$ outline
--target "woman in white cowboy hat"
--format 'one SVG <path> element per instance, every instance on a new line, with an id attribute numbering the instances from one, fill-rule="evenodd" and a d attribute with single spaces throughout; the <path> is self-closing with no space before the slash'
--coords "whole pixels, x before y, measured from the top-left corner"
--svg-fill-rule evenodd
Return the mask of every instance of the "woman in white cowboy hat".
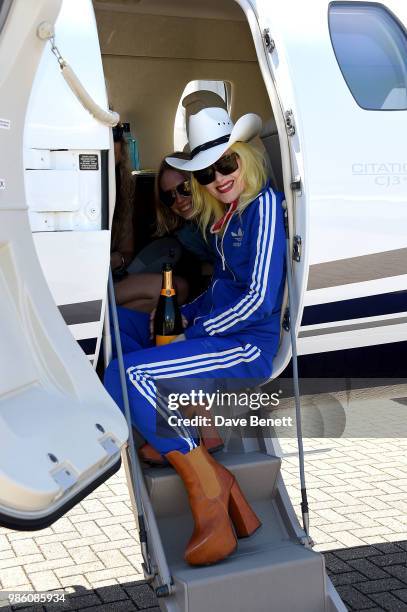
<path id="1" fill-rule="evenodd" d="M 161 347 L 151 347 L 146 321 L 138 320 L 135 312 L 120 320 L 121 330 L 126 340 L 130 338 L 133 343 L 124 357 L 133 423 L 151 445 L 168 460 L 180 475 L 186 487 L 195 523 L 195 529 L 186 549 L 185 558 L 192 565 L 210 564 L 220 560 L 232 553 L 237 543 L 236 537 L 248 537 L 261 525 L 259 520 L 245 499 L 233 475 L 209 455 L 204 445 L 199 445 L 188 428 L 181 423 L 172 427 L 172 435 L 160 437 L 157 433 L 157 412 L 164 421 L 174 414 L 157 393 L 157 386 L 163 382 L 183 385 L 206 386 L 211 382 L 228 380 L 228 389 L 248 387 L 248 378 L 254 385 L 271 377 L 273 358 L 278 348 L 280 332 L 280 314 L 284 282 L 284 262 L 285 242 L 281 204 L 284 194 L 275 194 L 267 182 L 263 158 L 247 141 L 257 135 L 262 125 L 258 115 L 246 114 L 233 124 L 220 98 L 210 92 L 189 95 L 183 102 L 187 110 L 191 159 L 166 158 L 169 165 L 184 171 L 192 171 L 193 202 L 203 231 L 209 226 L 217 256 L 212 283 L 207 291 L 182 309 L 187 324 L 183 334 L 172 343 Z M 113 361 L 106 371 L 105 385 L 118 404 L 122 404 L 117 361 Z"/>

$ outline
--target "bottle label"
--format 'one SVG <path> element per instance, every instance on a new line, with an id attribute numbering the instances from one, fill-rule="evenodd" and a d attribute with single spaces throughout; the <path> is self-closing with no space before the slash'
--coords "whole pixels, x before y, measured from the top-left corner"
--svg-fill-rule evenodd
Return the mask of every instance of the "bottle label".
<path id="1" fill-rule="evenodd" d="M 156 346 L 160 346 L 165 345 L 172 342 L 177 336 L 178 335 L 164 336 L 160 335 L 156 335 L 155 338 Z"/>

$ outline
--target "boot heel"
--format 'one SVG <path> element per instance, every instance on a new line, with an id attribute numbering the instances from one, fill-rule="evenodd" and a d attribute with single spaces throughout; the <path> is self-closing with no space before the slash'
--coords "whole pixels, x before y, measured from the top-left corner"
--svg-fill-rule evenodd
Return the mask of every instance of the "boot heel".
<path id="1" fill-rule="evenodd" d="M 214 453 L 224 448 L 224 444 L 223 440 L 219 435 L 216 428 L 211 421 L 211 425 L 202 425 L 198 427 L 198 431 L 201 442 L 206 448 L 209 453 Z M 210 419 L 213 417 L 209 417 Z"/>
<path id="2" fill-rule="evenodd" d="M 252 509 L 247 501 L 236 480 L 235 480 L 230 491 L 229 508 L 229 514 L 235 528 L 237 536 L 241 538 L 251 536 L 262 524 Z"/>

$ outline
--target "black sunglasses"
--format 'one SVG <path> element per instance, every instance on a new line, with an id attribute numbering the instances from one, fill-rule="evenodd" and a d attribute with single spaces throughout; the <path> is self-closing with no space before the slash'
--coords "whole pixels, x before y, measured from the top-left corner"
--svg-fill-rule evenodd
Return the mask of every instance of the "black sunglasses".
<path id="1" fill-rule="evenodd" d="M 202 185 L 207 185 L 215 180 L 215 173 L 216 171 L 225 176 L 235 172 L 238 168 L 238 154 L 234 151 L 229 154 L 225 155 L 208 167 L 197 171 L 193 171 L 193 175 L 198 182 Z"/>
<path id="2" fill-rule="evenodd" d="M 189 179 L 186 179 L 174 188 L 170 190 L 165 191 L 160 188 L 159 190 L 160 200 L 166 207 L 171 208 L 176 201 L 177 193 L 183 197 L 187 197 L 191 196 L 191 188 Z"/>

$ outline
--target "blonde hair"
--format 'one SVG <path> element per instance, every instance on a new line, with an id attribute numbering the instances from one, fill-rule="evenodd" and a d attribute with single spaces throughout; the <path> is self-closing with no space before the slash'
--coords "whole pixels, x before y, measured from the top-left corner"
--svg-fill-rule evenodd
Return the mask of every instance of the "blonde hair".
<path id="1" fill-rule="evenodd" d="M 256 197 L 266 182 L 267 176 L 265 161 L 262 153 L 249 144 L 241 142 L 236 142 L 230 146 L 230 149 L 239 155 L 241 168 L 240 175 L 244 188 L 239 200 L 237 210 L 240 215 L 244 210 Z M 205 237 L 208 226 L 222 217 L 225 212 L 224 204 L 220 203 L 217 199 L 210 194 L 204 186 L 200 185 L 196 179 L 192 177 L 191 186 L 192 186 L 193 208 L 203 234 Z"/>
<path id="2" fill-rule="evenodd" d="M 155 231 L 154 235 L 160 237 L 179 229 L 183 226 L 185 222 L 183 218 L 164 205 L 160 199 L 160 185 L 163 174 L 168 170 L 176 171 L 185 176 L 186 179 L 190 179 L 190 175 L 169 165 L 164 158 L 161 162 L 156 177 L 154 190 L 155 194 L 156 231 Z M 171 157 L 175 157 L 179 159 L 189 159 L 189 155 L 182 152 L 174 152 L 168 156 Z"/>

